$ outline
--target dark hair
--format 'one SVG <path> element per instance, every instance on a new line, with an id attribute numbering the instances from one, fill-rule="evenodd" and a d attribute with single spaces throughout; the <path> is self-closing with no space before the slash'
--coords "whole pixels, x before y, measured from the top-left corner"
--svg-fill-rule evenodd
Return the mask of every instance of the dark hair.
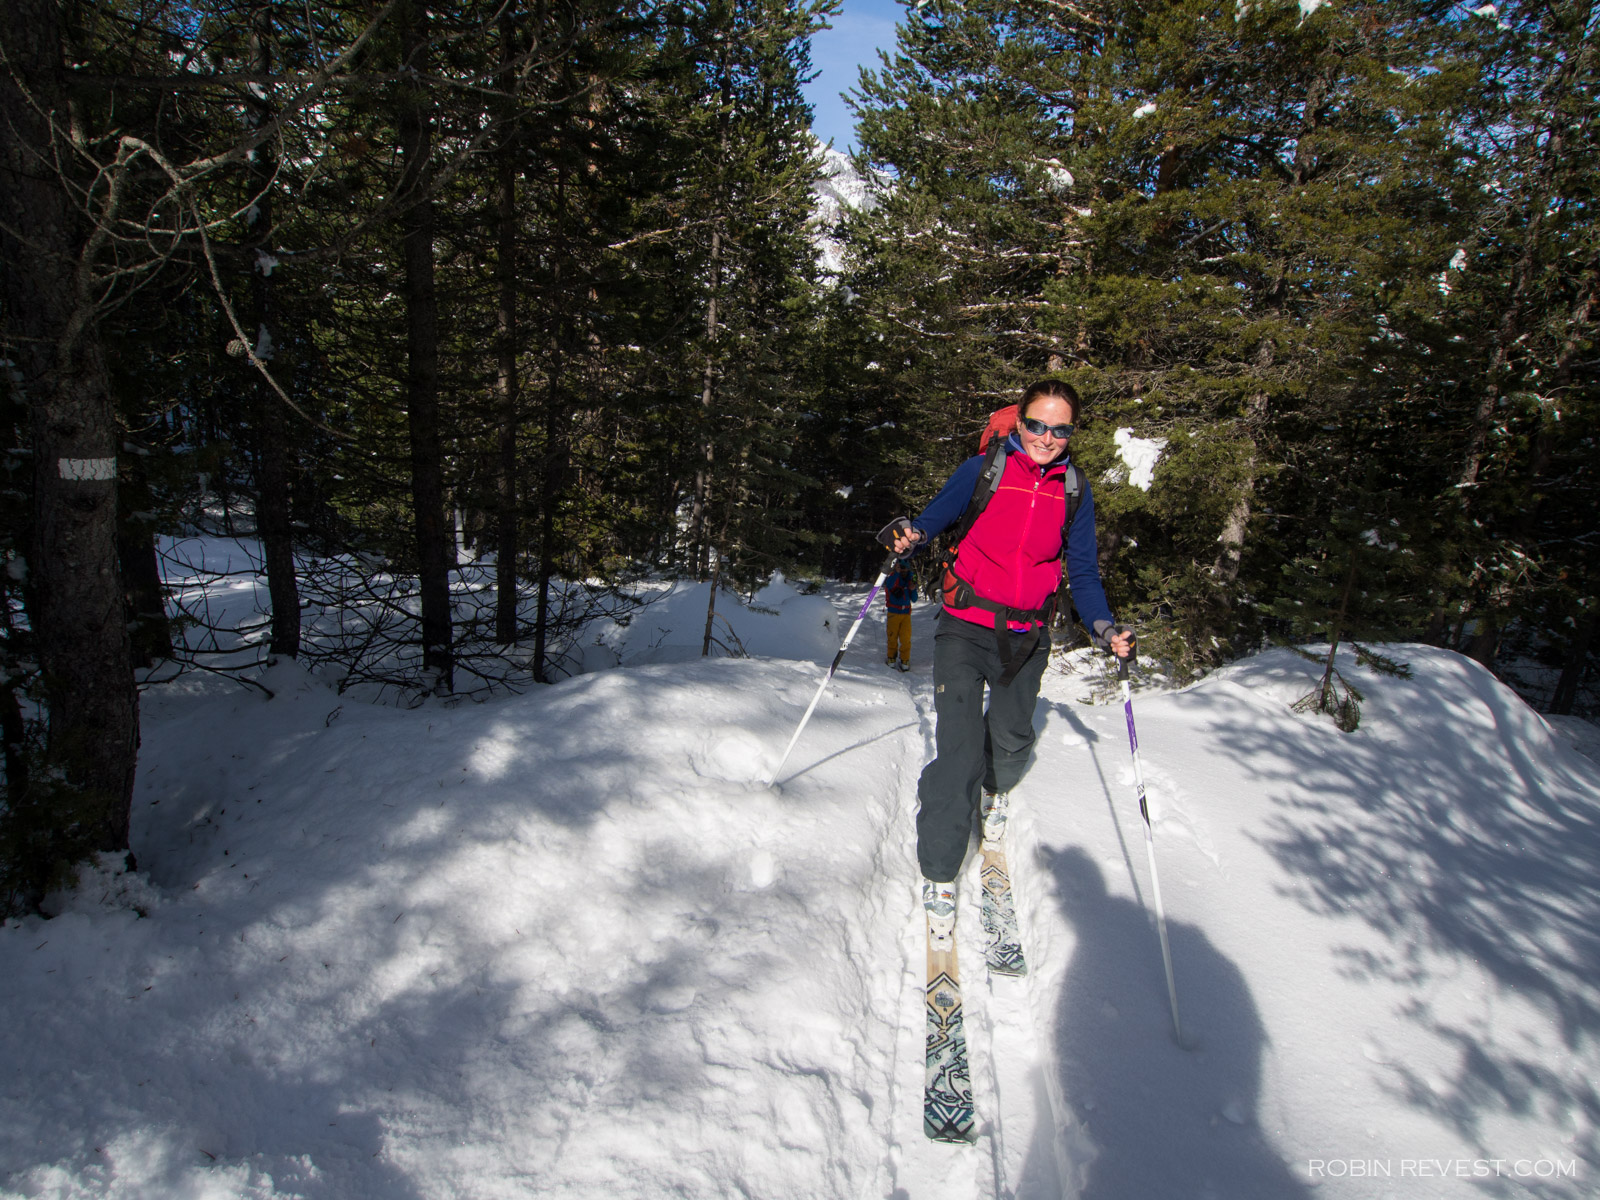
<path id="1" fill-rule="evenodd" d="M 1047 378 L 1029 385 L 1024 391 L 1019 407 L 1019 417 L 1027 415 L 1028 406 L 1036 399 L 1043 397 L 1056 397 L 1069 404 L 1073 421 L 1077 422 L 1081 409 L 1081 400 L 1077 392 L 1069 384 L 1057 379 Z"/>

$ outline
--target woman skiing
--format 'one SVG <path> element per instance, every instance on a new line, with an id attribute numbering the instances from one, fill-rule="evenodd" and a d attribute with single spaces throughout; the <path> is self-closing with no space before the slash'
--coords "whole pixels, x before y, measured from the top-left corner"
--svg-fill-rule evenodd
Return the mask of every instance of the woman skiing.
<path id="1" fill-rule="evenodd" d="M 1066 383 L 1048 378 L 1026 388 L 1001 457 L 974 456 L 960 466 L 925 510 L 896 536 L 892 549 L 903 556 L 965 519 L 981 482 L 988 498 L 960 540 L 948 573 L 934 647 L 936 757 L 923 769 L 918 786 L 917 849 L 931 937 L 948 937 L 955 924 L 955 881 L 964 860 L 975 812 L 987 794 L 985 838 L 998 841 L 1008 793 L 1019 780 L 1036 737 L 1032 719 L 1049 651 L 1048 623 L 1064 557 L 1076 608 L 1098 643 L 1124 658 L 1132 652 L 1134 632 L 1115 623 L 1099 577 L 1093 501 L 1086 481 L 1067 453 L 1081 401 Z"/>

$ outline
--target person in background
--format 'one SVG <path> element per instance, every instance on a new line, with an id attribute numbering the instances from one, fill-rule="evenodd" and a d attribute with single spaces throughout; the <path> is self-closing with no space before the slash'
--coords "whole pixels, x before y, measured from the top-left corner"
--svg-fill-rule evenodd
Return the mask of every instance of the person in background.
<path id="1" fill-rule="evenodd" d="M 955 921 L 955 881 L 965 857 L 975 815 L 993 806 L 1003 822 L 1006 794 L 1019 782 L 1035 740 L 1034 711 L 1051 644 L 1046 626 L 1065 560 L 1075 608 L 1099 645 L 1124 658 L 1133 651 L 1134 631 L 1116 625 L 1099 577 L 1093 498 L 1080 471 L 1081 495 L 1064 539 L 1070 442 L 1081 403 L 1077 393 L 1063 381 L 1046 379 L 1027 387 L 1019 404 L 1017 428 L 1008 436 L 998 489 L 963 538 L 945 586 L 934 647 L 935 757 L 923 770 L 918 785 L 917 854 L 923 877 L 922 892 L 931 935 L 947 936 Z M 984 459 L 981 454 L 963 462 L 926 509 L 895 536 L 892 551 L 904 557 L 960 521 L 972 500 Z"/>
<path id="2" fill-rule="evenodd" d="M 885 582 L 884 594 L 887 613 L 887 648 L 886 665 L 897 665 L 901 672 L 908 671 L 911 648 L 911 606 L 918 598 L 915 581 L 906 559 L 902 558 Z"/>

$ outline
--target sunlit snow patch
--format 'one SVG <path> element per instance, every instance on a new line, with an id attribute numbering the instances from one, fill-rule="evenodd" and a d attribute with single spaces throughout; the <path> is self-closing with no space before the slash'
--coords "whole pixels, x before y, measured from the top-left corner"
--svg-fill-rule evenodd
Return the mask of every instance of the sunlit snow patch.
<path id="1" fill-rule="evenodd" d="M 1116 430 L 1115 439 L 1119 454 L 1128 471 L 1128 482 L 1139 489 L 1148 491 L 1152 483 L 1154 469 L 1167 444 L 1166 439 L 1143 439 L 1135 437 L 1131 428 L 1124 427 Z"/>

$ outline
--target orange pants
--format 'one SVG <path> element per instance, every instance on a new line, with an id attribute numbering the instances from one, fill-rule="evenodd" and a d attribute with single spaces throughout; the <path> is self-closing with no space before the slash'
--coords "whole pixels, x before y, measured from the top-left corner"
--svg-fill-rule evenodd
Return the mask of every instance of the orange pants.
<path id="1" fill-rule="evenodd" d="M 911 615 L 907 613 L 890 613 L 887 617 L 887 652 L 886 661 L 893 661 L 898 656 L 901 662 L 909 665 L 911 646 Z"/>

